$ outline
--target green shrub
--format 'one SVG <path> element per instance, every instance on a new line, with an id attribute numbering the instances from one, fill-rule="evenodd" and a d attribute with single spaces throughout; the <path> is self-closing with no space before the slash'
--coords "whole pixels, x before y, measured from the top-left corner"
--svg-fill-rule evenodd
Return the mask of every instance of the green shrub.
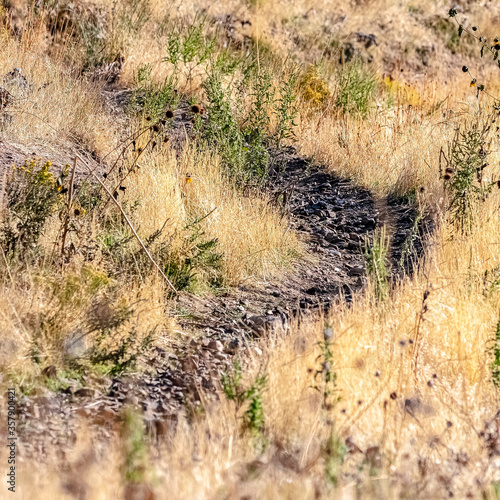
<path id="1" fill-rule="evenodd" d="M 251 432 L 257 440 L 257 444 L 262 444 L 263 433 L 265 426 L 265 417 L 262 396 L 267 384 L 267 375 L 259 372 L 248 388 L 243 385 L 242 368 L 240 362 L 235 361 L 232 372 L 224 374 L 222 378 L 222 385 L 224 393 L 228 399 L 235 402 L 237 414 L 241 408 L 245 407 L 242 417 L 243 427 Z"/>
<path id="2" fill-rule="evenodd" d="M 496 325 L 495 334 L 492 340 L 492 346 L 490 350 L 493 357 L 493 359 L 490 365 L 492 380 L 496 388 L 500 387 L 500 319 Z"/>
<path id="3" fill-rule="evenodd" d="M 140 112 L 155 121 L 163 117 L 168 109 L 172 109 L 178 106 L 178 96 L 176 91 L 177 83 L 177 78 L 174 72 L 160 83 L 155 82 L 152 76 L 152 70 L 151 65 L 147 64 L 138 69 L 134 77 L 134 91 L 130 100 L 129 109 L 134 114 Z"/>
<path id="4" fill-rule="evenodd" d="M 337 88 L 335 104 L 343 113 L 358 114 L 362 116 L 366 115 L 369 111 L 374 101 L 377 84 L 376 78 L 372 71 L 363 64 L 357 61 L 353 61 L 342 66 L 337 73 Z"/>
<path id="5" fill-rule="evenodd" d="M 472 227 L 474 216 L 479 207 L 478 203 L 484 201 L 491 191 L 494 184 L 483 182 L 484 169 L 488 166 L 488 158 L 491 142 L 490 135 L 492 127 L 492 116 L 484 120 L 479 115 L 472 124 L 466 124 L 457 129 L 452 139 L 449 143 L 447 154 L 441 151 L 441 157 L 445 163 L 445 169 L 441 163 L 440 168 L 445 191 L 448 195 L 448 202 L 447 209 L 453 222 L 461 232 L 467 232 Z"/>
<path id="6" fill-rule="evenodd" d="M 63 182 L 68 173 L 68 165 L 63 169 L 57 178 L 53 175 L 51 162 L 41 163 L 40 159 L 25 160 L 23 167 L 14 166 L 7 180 L 4 194 L 6 201 L 0 229 L 0 244 L 6 255 L 13 256 L 23 250 L 36 250 L 38 241 L 44 230 L 47 220 L 56 212 L 62 201 Z"/>

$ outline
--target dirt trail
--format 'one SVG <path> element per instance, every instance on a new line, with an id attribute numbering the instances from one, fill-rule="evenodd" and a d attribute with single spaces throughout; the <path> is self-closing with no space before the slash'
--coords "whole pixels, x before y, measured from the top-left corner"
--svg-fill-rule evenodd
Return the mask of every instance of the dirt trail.
<path id="1" fill-rule="evenodd" d="M 270 199 L 290 222 L 290 227 L 302 240 L 307 258 L 302 260 L 282 279 L 241 286 L 225 296 L 197 296 L 187 293 L 179 294 L 173 314 L 189 342 L 179 341 L 173 353 L 157 348 L 142 361 L 144 370 L 111 380 L 105 377 L 92 382 L 88 380 L 85 387 L 70 385 L 66 391 L 55 394 L 49 391 L 35 396 L 22 396 L 19 402 L 19 429 L 25 454 L 41 454 L 47 439 L 64 449 L 76 436 L 77 415 L 87 417 L 88 424 L 95 426 L 101 438 L 110 433 L 123 405 L 133 405 L 143 410 L 148 427 L 153 434 L 164 434 L 175 426 L 179 412 L 200 404 L 201 392 L 214 394 L 222 375 L 234 362 L 236 356 L 244 356 L 247 350 L 260 354 L 257 339 L 276 329 L 288 330 L 290 323 L 320 311 L 327 311 L 336 300 L 351 301 L 353 294 L 362 289 L 366 282 L 362 250 L 366 240 L 377 227 L 388 226 L 391 239 L 391 264 L 394 277 L 410 269 L 409 263 L 422 253 L 422 240 L 416 237 L 414 245 L 407 246 L 410 235 L 415 235 L 414 222 L 416 214 L 412 207 L 397 200 L 375 199 L 369 191 L 328 173 L 298 155 L 293 147 L 272 154 L 277 164 L 284 167 L 270 173 L 266 188 Z M 21 165 L 25 158 L 40 157 L 61 166 L 73 159 L 70 151 L 61 151 L 56 156 L 51 152 L 10 144 L 5 141 L 0 144 L 0 174 L 14 163 Z M 175 111 L 172 145 L 182 149 L 186 137 L 191 133 L 189 108 L 184 103 Z M 112 113 L 122 119 L 131 92 L 111 90 L 104 97 Z M 418 236 L 424 233 L 425 223 L 415 228 Z"/>
<path id="2" fill-rule="evenodd" d="M 243 355 L 247 349 L 259 354 L 255 339 L 276 328 L 287 330 L 291 321 L 330 307 L 333 302 L 341 299 L 350 301 L 353 293 L 360 290 L 366 282 L 361 246 L 375 228 L 385 224 L 390 226 L 393 274 L 398 273 L 397 266 L 416 215 L 412 208 L 397 201 L 375 200 L 369 191 L 329 174 L 296 155 L 293 147 L 279 154 L 287 167 L 271 177 L 268 186 L 271 198 L 288 216 L 291 228 L 301 237 L 310 258 L 299 263 L 284 279 L 253 286 L 242 286 L 223 297 L 202 297 L 184 293 L 179 296 L 174 314 L 184 333 L 189 333 L 190 344 L 180 343 L 176 353 L 168 353 L 158 348 L 143 363 L 149 367 L 148 374 L 138 373 L 112 379 L 104 379 L 91 388 L 70 387 L 63 393 L 24 397 L 20 401 L 19 428 L 26 454 L 34 454 L 43 449 L 43 442 L 48 438 L 61 446 L 67 445 L 76 434 L 76 415 L 86 416 L 90 424 L 94 423 L 101 436 L 109 435 L 122 406 L 133 405 L 143 409 L 149 430 L 154 434 L 163 434 L 175 427 L 180 409 L 200 405 L 201 391 L 213 393 L 223 374 L 233 363 L 235 356 Z M 407 259 L 417 259 L 423 249 L 419 241 L 408 254 Z"/>

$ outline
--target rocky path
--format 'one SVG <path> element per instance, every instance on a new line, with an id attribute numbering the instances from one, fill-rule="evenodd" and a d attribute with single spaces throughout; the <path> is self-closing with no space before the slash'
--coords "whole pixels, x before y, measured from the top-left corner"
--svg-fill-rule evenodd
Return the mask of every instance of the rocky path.
<path id="1" fill-rule="evenodd" d="M 43 451 L 44 442 L 52 442 L 63 448 L 76 437 L 76 416 L 85 416 L 87 421 L 97 427 L 101 436 L 111 432 L 123 405 L 133 405 L 143 410 L 150 432 L 157 436 L 168 432 L 175 426 L 180 409 L 191 410 L 200 404 L 201 393 L 213 393 L 222 376 L 234 362 L 235 356 L 245 356 L 245 351 L 261 354 L 255 339 L 276 328 L 287 330 L 290 321 L 328 308 L 340 298 L 350 301 L 354 292 L 360 290 L 366 281 L 362 252 L 364 241 L 378 225 L 389 225 L 392 239 L 391 257 L 394 274 L 401 273 L 399 262 L 405 253 L 407 263 L 418 257 L 422 250 L 421 238 L 410 238 L 416 242 L 408 252 L 405 245 L 411 235 L 416 214 L 412 208 L 396 201 L 375 202 L 370 192 L 331 175 L 312 165 L 289 148 L 285 153 L 285 169 L 270 179 L 269 187 L 271 198 L 289 218 L 291 227 L 302 239 L 309 258 L 301 262 L 285 279 L 240 287 L 226 296 L 203 297 L 183 294 L 178 298 L 174 314 L 189 342 L 180 342 L 173 353 L 156 348 L 143 363 L 147 370 L 110 380 L 106 377 L 88 382 L 88 387 L 79 388 L 71 386 L 64 392 L 25 397 L 20 402 L 19 429 L 23 437 L 24 453 L 31 454 Z M 425 223 L 417 227 L 418 237 L 425 231 Z"/>

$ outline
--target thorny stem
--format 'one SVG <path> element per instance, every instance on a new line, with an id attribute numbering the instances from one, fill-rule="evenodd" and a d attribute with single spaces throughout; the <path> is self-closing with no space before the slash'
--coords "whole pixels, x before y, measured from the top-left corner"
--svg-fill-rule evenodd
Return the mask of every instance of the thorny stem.
<path id="1" fill-rule="evenodd" d="M 108 195 L 111 200 L 113 201 L 120 211 L 124 219 L 132 231 L 135 237 L 139 243 L 149 259 L 153 265 L 160 273 L 174 293 L 177 294 L 177 290 L 151 255 L 134 228 L 121 206 L 112 194 L 99 177 L 94 171 L 77 152 L 76 155 L 84 165 L 92 176 L 96 179 Z"/>

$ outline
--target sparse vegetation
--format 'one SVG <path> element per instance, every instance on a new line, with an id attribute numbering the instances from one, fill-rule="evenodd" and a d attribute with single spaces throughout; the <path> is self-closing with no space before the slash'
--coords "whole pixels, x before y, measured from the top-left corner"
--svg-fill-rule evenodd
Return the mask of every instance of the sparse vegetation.
<path id="1" fill-rule="evenodd" d="M 372 498 L 498 498 L 500 346 L 499 163 L 499 5 L 473 1 L 451 8 L 440 1 L 365 2 L 169 1 L 160 6 L 146 0 L 90 0 L 81 4 L 63 1 L 4 2 L 0 12 L 0 376 L 2 388 L 15 386 L 18 396 L 19 440 L 18 487 L 23 498 L 271 499 Z M 313 204 L 299 207 L 321 230 L 322 238 L 309 238 L 287 211 L 297 182 L 272 190 L 291 156 L 308 158 L 329 173 L 360 186 L 370 205 L 375 197 L 408 200 L 417 216 L 396 222 L 379 211 L 351 220 L 344 185 L 312 178 L 323 190 Z M 287 293 L 287 284 L 331 255 L 347 264 L 321 279 L 338 285 L 339 297 L 325 309 L 314 286 L 297 298 Z M 255 312 L 239 293 L 255 289 L 263 309 Z M 396 237 L 402 242 L 399 263 L 390 259 Z M 44 443 L 29 447 L 22 434 L 31 432 Z M 364 270 L 345 257 L 355 247 Z M 422 221 L 429 221 L 430 234 L 421 235 Z M 425 250 L 414 259 L 418 238 Z M 337 211 L 321 202 L 335 199 Z M 54 438 L 55 429 L 66 433 L 63 440 Z"/>

